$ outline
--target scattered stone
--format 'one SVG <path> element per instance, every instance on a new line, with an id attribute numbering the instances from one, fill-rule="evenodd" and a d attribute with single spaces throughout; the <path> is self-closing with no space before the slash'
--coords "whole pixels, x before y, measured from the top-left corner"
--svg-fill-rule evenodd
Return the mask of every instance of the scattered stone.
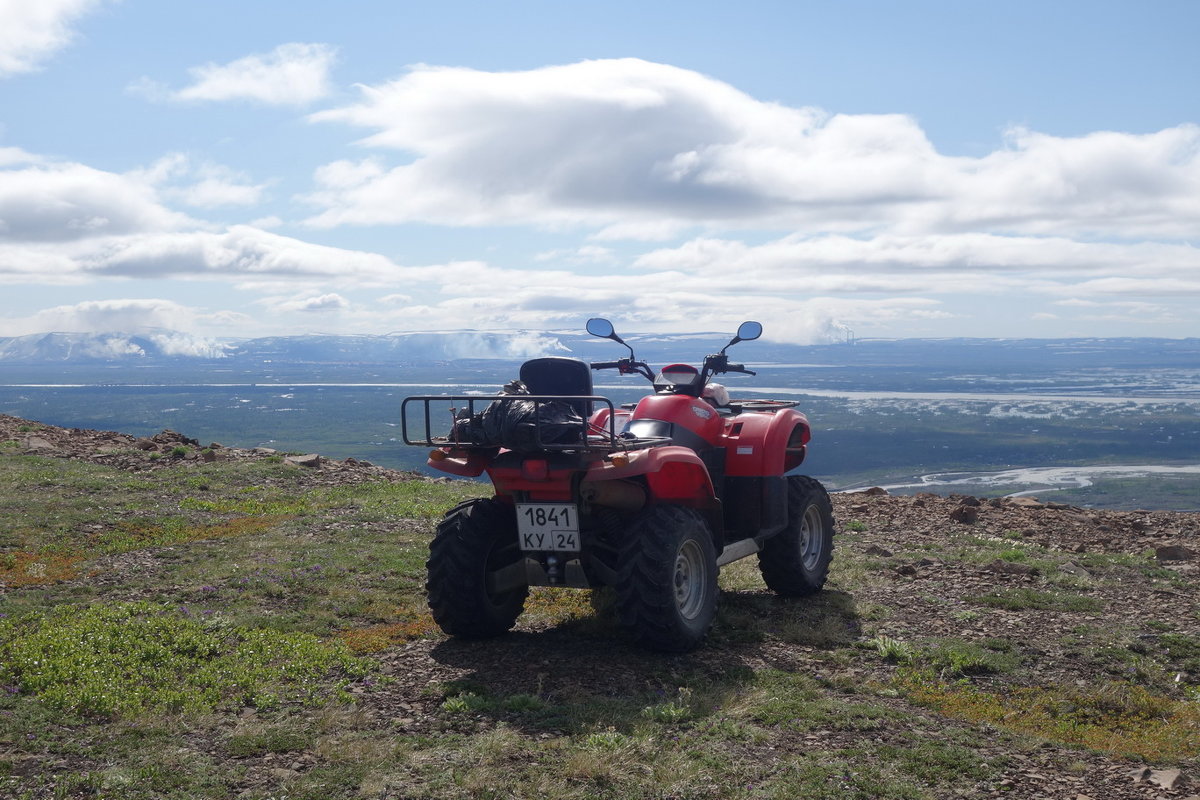
<path id="1" fill-rule="evenodd" d="M 1020 575 L 1024 576 L 1037 574 L 1038 570 L 1032 566 L 1015 562 L 1009 562 L 998 559 L 984 566 L 985 570 L 1001 574 L 1005 574 Z"/>
<path id="2" fill-rule="evenodd" d="M 1082 578 L 1090 579 L 1092 575 L 1088 570 L 1073 562 L 1067 562 L 1058 566 L 1059 571 Z"/>
<path id="3" fill-rule="evenodd" d="M 960 505 L 953 510 L 950 514 L 950 518 L 954 521 L 964 524 L 974 524 L 978 519 L 978 511 L 977 507 L 969 505 Z"/>
<path id="4" fill-rule="evenodd" d="M 30 436 L 25 441 L 25 447 L 26 451 L 31 451 L 52 450 L 57 449 L 53 443 L 43 437 L 37 436 Z"/>
<path id="5" fill-rule="evenodd" d="M 869 496 L 888 496 L 889 492 L 881 487 L 876 486 L 867 489 L 862 493 Z"/>
<path id="6" fill-rule="evenodd" d="M 895 571 L 898 575 L 907 576 L 912 576 L 917 574 L 917 568 L 912 564 L 902 564 L 895 567 Z"/>
<path id="7" fill-rule="evenodd" d="M 293 769 L 280 767 L 271 769 L 271 773 L 274 778 L 280 781 L 288 781 L 293 780 L 300 776 L 299 772 Z"/>
<path id="8" fill-rule="evenodd" d="M 1193 560 L 1196 556 L 1195 552 L 1181 545 L 1174 544 L 1172 545 L 1165 545 L 1157 547 L 1155 551 L 1156 558 L 1160 561 L 1188 561 Z"/>
<path id="9" fill-rule="evenodd" d="M 289 456 L 285 458 L 285 463 L 312 469 L 319 468 L 322 461 L 320 454 L 308 454 L 299 456 Z"/>
<path id="10" fill-rule="evenodd" d="M 159 444 L 180 445 L 190 445 L 198 448 L 200 444 L 198 440 L 191 438 L 170 429 L 165 429 L 151 438 L 151 440 Z"/>
<path id="11" fill-rule="evenodd" d="M 134 443 L 134 447 L 140 450 L 147 451 L 157 449 L 157 443 L 148 438 L 139 438 Z"/>
<path id="12" fill-rule="evenodd" d="M 1148 777 L 1149 781 L 1167 790 L 1172 790 L 1181 777 L 1181 771 L 1178 769 L 1172 769 L 1156 770 L 1150 769 Z"/>
<path id="13" fill-rule="evenodd" d="M 1039 508 L 1044 507 L 1043 503 L 1035 497 L 1027 496 L 1020 496 L 1016 497 L 1010 497 L 1006 498 L 1010 505 L 1026 508 Z"/>
<path id="14" fill-rule="evenodd" d="M 221 449 L 224 447 L 222 444 L 215 442 L 211 442 L 206 449 L 215 450 Z"/>
<path id="15" fill-rule="evenodd" d="M 865 549 L 865 553 L 869 555 L 875 555 L 885 557 L 892 557 L 893 552 L 874 544 Z"/>
<path id="16" fill-rule="evenodd" d="M 1128 773 L 1134 783 L 1139 783 L 1146 779 L 1150 775 L 1151 771 L 1149 767 L 1138 767 Z"/>
<path id="17" fill-rule="evenodd" d="M 255 447 L 251 449 L 252 453 L 263 455 L 273 455 L 277 454 L 277 450 L 272 448 L 264 447 Z"/>
<path id="18" fill-rule="evenodd" d="M 205 462 L 215 462 L 218 457 L 212 448 L 206 449 L 200 452 L 200 458 Z"/>

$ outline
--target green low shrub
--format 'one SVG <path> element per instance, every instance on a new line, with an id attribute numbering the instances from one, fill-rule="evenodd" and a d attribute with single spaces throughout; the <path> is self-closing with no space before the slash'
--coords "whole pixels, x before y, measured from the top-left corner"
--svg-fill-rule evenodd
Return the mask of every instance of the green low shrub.
<path id="1" fill-rule="evenodd" d="M 369 663 L 353 657 L 343 645 L 327 643 L 311 635 L 235 627 L 213 617 L 193 615 L 185 609 L 146 602 L 84 608 L 62 605 L 47 612 L 0 620 L 0 683 L 22 694 L 33 695 L 52 708 L 84 715 L 126 717 L 153 711 L 202 711 L 230 703 L 269 708 L 286 699 L 318 704 L 341 691 L 348 679 L 366 675 Z M 341 677 L 326 679 L 335 670 Z"/>

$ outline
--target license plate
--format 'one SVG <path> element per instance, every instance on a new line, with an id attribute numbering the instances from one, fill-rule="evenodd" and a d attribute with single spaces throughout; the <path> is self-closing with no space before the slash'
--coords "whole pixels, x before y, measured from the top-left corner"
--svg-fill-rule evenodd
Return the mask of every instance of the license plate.
<path id="1" fill-rule="evenodd" d="M 573 504 L 526 503 L 517 503 L 516 507 L 520 548 L 525 551 L 579 552 L 580 548 L 578 508 Z"/>

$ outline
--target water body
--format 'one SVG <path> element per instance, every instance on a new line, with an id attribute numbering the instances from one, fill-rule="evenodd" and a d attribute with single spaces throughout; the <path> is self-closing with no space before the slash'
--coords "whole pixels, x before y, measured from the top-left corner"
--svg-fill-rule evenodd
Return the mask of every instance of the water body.
<path id="1" fill-rule="evenodd" d="M 1007 493 L 1007 496 L 1035 495 L 1050 491 L 1089 488 L 1106 479 L 1121 478 L 1149 478 L 1155 476 L 1172 476 L 1189 477 L 1200 476 L 1200 464 L 1186 465 L 1135 465 L 1067 467 L 1029 467 L 997 471 L 975 472 L 940 472 L 921 475 L 916 481 L 886 484 L 881 487 L 891 492 L 908 493 L 915 490 L 944 493 L 950 488 L 965 494 L 990 493 L 998 489 L 1033 487 Z"/>

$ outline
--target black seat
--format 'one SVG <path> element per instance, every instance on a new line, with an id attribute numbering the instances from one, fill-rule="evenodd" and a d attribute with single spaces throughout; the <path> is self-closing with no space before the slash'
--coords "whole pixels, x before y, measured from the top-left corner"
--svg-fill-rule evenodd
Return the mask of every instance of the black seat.
<path id="1" fill-rule="evenodd" d="M 543 357 L 526 361 L 521 366 L 519 376 L 532 395 L 592 396 L 593 392 L 591 371 L 587 363 L 576 359 L 561 357 Z M 591 413 L 591 403 L 586 401 L 571 401 L 571 405 L 580 416 L 587 420 Z"/>

